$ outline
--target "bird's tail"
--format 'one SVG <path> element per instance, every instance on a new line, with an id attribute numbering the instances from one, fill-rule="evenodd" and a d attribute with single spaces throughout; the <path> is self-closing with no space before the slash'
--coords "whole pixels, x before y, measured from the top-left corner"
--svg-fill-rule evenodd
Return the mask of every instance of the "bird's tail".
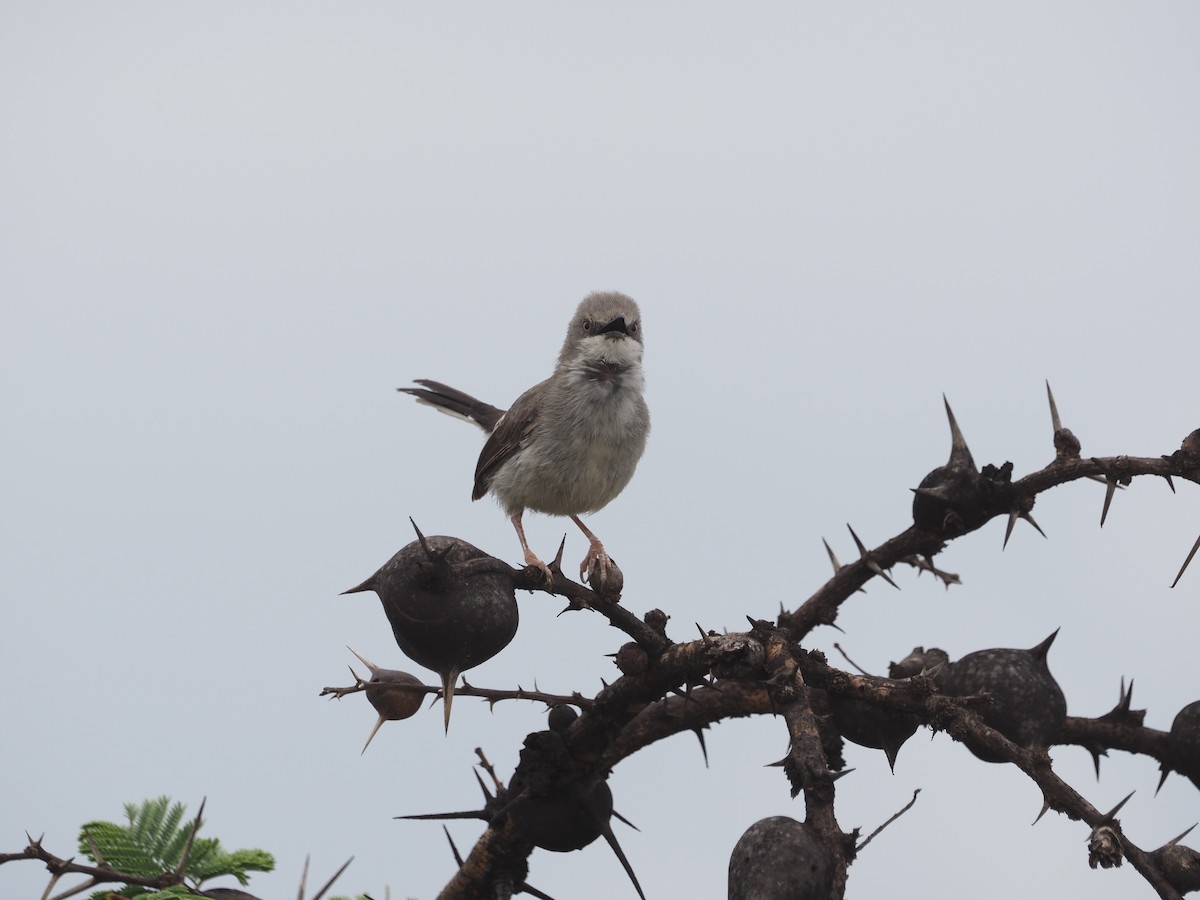
<path id="1" fill-rule="evenodd" d="M 397 388 L 398 391 L 412 395 L 420 402 L 442 412 L 475 424 L 490 434 L 505 411 L 480 401 L 473 397 L 439 382 L 425 379 L 416 379 L 415 383 L 424 386 L 420 388 Z"/>

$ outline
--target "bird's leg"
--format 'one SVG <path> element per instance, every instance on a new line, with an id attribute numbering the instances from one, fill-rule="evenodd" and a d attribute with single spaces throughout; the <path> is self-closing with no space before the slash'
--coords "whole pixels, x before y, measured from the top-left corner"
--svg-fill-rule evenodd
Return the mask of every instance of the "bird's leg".
<path id="1" fill-rule="evenodd" d="M 547 565 L 537 557 L 529 547 L 522 525 L 523 508 L 517 510 L 510 518 L 517 532 L 523 551 L 526 566 L 536 566 L 542 571 L 547 587 L 553 587 L 553 575 Z"/>
<path id="2" fill-rule="evenodd" d="M 602 543 L 584 524 L 576 515 L 569 516 L 588 539 L 590 543 L 589 551 L 580 566 L 580 573 L 581 579 L 602 592 L 610 569 L 613 564 Z"/>

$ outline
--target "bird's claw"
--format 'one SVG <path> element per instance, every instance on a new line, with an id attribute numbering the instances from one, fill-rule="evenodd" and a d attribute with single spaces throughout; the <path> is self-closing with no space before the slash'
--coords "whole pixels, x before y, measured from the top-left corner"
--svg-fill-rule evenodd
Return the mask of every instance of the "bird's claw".
<path id="1" fill-rule="evenodd" d="M 600 594 L 610 593 L 619 594 L 623 585 L 623 576 L 616 564 L 607 554 L 602 545 L 596 543 L 591 546 L 587 555 L 580 566 L 580 579 Z"/>
<path id="2" fill-rule="evenodd" d="M 525 556 L 525 562 L 527 567 L 535 567 L 541 572 L 547 589 L 552 589 L 554 582 L 554 576 L 550 567 L 531 552 L 527 552 Z"/>

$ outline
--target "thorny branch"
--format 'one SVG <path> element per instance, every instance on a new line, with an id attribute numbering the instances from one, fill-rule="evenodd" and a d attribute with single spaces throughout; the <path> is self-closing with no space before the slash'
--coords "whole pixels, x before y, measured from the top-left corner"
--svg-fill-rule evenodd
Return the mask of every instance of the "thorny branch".
<path id="1" fill-rule="evenodd" d="M 544 703 L 548 706 L 563 705 L 572 705 L 584 710 L 591 708 L 592 702 L 577 691 L 567 696 L 520 688 L 514 690 L 482 688 L 470 685 L 464 677 L 460 686 L 454 688 L 455 697 L 470 696 L 487 700 L 491 706 L 503 700 L 524 700 Z M 367 690 L 370 685 L 368 681 L 356 676 L 356 682 L 353 686 L 339 687 L 324 687 L 318 696 L 328 696 L 332 699 L 341 699 L 346 696 Z M 413 684 L 390 684 L 386 687 L 390 691 L 440 695 L 443 689 L 437 685 Z"/>
<path id="2" fill-rule="evenodd" d="M 1130 843 L 1112 814 L 1104 815 L 1052 772 L 1047 752 L 1018 747 L 986 725 L 972 708 L 988 697 L 953 698 L 942 695 L 925 674 L 899 681 L 852 675 L 827 666 L 822 655 L 804 651 L 796 644 L 820 624 L 834 624 L 839 606 L 876 575 L 895 585 L 887 573 L 900 561 L 934 573 L 948 588 L 959 576 L 935 568 L 932 560 L 950 541 L 974 531 L 996 516 L 1008 515 L 1009 530 L 1019 517 L 1041 531 L 1030 514 L 1038 494 L 1082 477 L 1104 481 L 1108 487 L 1102 517 L 1107 514 L 1114 490 L 1145 474 L 1165 478 L 1174 490 L 1173 477 L 1200 484 L 1200 430 L 1188 436 L 1179 452 L 1158 458 L 1129 457 L 1081 458 L 1078 440 L 1061 424 L 1051 395 L 1056 457 L 1047 467 L 1007 484 L 999 496 L 989 497 L 981 517 L 948 534 L 912 526 L 870 551 L 852 531 L 861 558 L 842 566 L 830 549 L 835 575 L 795 610 L 780 612 L 776 628 L 757 622 L 750 632 L 703 636 L 699 641 L 675 645 L 617 606 L 602 603 L 556 571 L 552 592 L 568 597 L 570 609 L 595 608 L 648 652 L 645 668 L 626 674 L 597 694 L 592 705 L 570 728 L 569 745 L 573 758 L 601 773 L 648 744 L 688 729 L 703 739 L 702 728 L 721 719 L 769 712 L 783 715 L 790 734 L 789 754 L 783 762 L 795 792 L 803 789 L 809 816 L 838 865 L 834 897 L 842 897 L 847 866 L 853 859 L 857 834 L 842 834 L 833 816 L 833 785 L 838 775 L 822 747 L 809 686 L 850 695 L 888 708 L 913 713 L 926 725 L 982 747 L 1019 768 L 1041 788 L 1046 806 L 1091 826 L 1113 828 L 1123 854 L 1162 898 L 1180 898 L 1152 855 Z M 480 896 L 496 873 L 523 864 L 530 850 L 506 827 L 488 829 L 440 897 L 444 900 Z M 1165 734 L 1126 723 L 1070 717 L 1060 740 L 1091 749 L 1110 746 L 1164 758 Z M 1006 481 L 1012 465 L 990 470 Z M 962 439 L 950 414 L 955 440 Z"/>
<path id="3" fill-rule="evenodd" d="M 782 613 L 777 623 L 802 640 L 818 625 L 831 625 L 836 621 L 838 607 L 873 577 L 887 572 L 899 563 L 917 564 L 913 560 L 930 559 L 943 550 L 948 542 L 976 530 L 993 518 L 1008 515 L 1012 512 L 1001 509 L 992 513 L 985 522 L 953 537 L 940 536 L 913 526 L 875 548 L 867 551 L 856 561 L 843 566 L 795 611 Z M 1056 460 L 1040 470 L 1012 483 L 1013 508 L 1026 503 L 1032 508 L 1032 500 L 1039 494 L 1066 483 L 1096 476 L 1108 478 L 1115 484 L 1126 484 L 1138 475 L 1179 478 L 1200 485 L 1200 466 L 1181 453 L 1170 457 L 1146 458 L 1123 456 L 1104 458 Z"/>

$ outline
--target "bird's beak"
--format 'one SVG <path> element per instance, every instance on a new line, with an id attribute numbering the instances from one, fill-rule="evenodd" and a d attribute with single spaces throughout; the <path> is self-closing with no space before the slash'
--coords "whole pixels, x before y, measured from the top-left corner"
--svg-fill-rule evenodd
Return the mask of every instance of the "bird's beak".
<path id="1" fill-rule="evenodd" d="M 628 335 L 627 325 L 623 316 L 618 316 L 605 325 L 599 330 L 598 334 L 613 334 L 618 333 Z"/>

